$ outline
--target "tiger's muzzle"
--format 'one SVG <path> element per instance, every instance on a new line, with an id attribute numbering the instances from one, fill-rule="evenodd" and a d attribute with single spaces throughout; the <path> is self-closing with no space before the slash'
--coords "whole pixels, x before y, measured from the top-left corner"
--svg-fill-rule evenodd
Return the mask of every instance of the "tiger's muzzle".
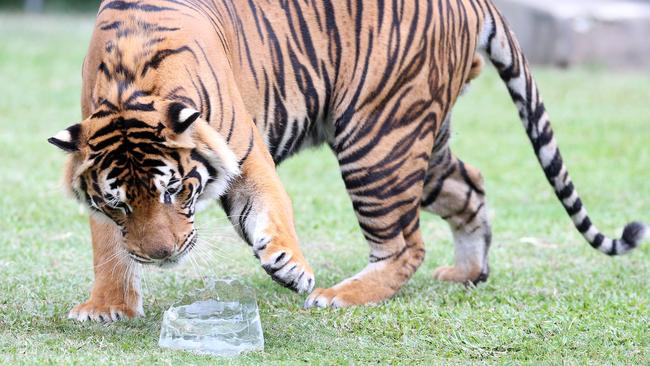
<path id="1" fill-rule="evenodd" d="M 180 246 L 173 246 L 170 250 L 168 246 L 162 245 L 157 249 L 148 254 L 140 253 L 128 249 L 129 258 L 140 264 L 153 265 L 163 268 L 171 268 L 182 262 L 188 253 L 193 249 L 197 242 L 197 233 L 194 228 L 185 238 Z"/>

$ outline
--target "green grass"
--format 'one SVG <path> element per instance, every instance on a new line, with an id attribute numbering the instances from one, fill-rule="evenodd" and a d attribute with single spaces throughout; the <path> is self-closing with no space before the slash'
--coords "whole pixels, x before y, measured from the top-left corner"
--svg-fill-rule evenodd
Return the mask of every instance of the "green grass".
<path id="1" fill-rule="evenodd" d="M 423 213 L 422 226 L 428 249 L 426 263 L 395 298 L 379 306 L 332 310 L 302 310 L 303 297 L 272 283 L 245 246 L 235 237 L 217 206 L 199 215 L 202 227 L 216 227 L 214 258 L 197 269 L 188 264 L 173 271 L 146 271 L 144 289 L 146 318 L 112 325 L 80 324 L 66 320 L 67 310 L 87 297 L 92 280 L 91 251 L 86 216 L 61 192 L 60 173 L 64 155 L 45 142 L 48 136 L 79 120 L 80 66 L 92 28 L 91 18 L 0 16 L 0 364 L 211 364 L 223 362 L 210 357 L 158 349 L 157 342 L 162 312 L 196 285 L 199 273 L 239 276 L 257 292 L 266 340 L 266 350 L 228 361 L 233 364 L 284 363 L 344 364 L 485 363 L 650 364 L 650 246 L 644 246 L 627 256 L 611 259 L 591 249 L 576 232 L 542 176 L 505 90 L 491 69 L 486 71 L 456 109 L 454 144 L 457 154 L 484 171 L 494 225 L 490 280 L 476 289 L 436 282 L 430 277 L 436 266 L 452 263 L 453 249 L 445 222 Z M 650 75 L 589 70 L 561 71 L 538 69 L 536 73 L 566 159 L 578 187 L 596 223 L 608 234 L 619 234 L 624 223 L 635 218 L 650 220 L 650 103 Z M 326 150 L 307 151 L 283 165 L 279 171 L 295 206 L 297 228 L 305 254 L 315 269 L 319 286 L 330 286 L 363 268 L 368 249 L 358 228 L 333 157 Z"/>

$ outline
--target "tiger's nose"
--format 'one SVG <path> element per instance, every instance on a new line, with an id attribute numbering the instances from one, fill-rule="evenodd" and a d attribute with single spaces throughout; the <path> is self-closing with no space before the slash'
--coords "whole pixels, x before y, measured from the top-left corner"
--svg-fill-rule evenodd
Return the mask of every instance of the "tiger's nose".
<path id="1" fill-rule="evenodd" d="M 166 248 L 162 248 L 155 251 L 154 251 L 150 254 L 150 258 L 158 260 L 163 260 L 168 258 L 171 256 L 172 252 L 170 249 Z"/>

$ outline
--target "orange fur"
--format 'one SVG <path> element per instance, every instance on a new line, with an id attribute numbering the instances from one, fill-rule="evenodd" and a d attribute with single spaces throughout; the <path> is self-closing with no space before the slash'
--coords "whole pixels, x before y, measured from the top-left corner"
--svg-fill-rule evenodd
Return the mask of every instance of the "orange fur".
<path id="1" fill-rule="evenodd" d="M 484 61 L 476 55 L 477 37 L 460 38 L 467 29 L 459 21 L 446 28 L 430 27 L 443 21 L 443 13 L 433 12 L 428 23 L 422 20 L 425 4 L 405 3 L 400 22 L 415 24 L 415 28 L 397 26 L 369 27 L 381 18 L 393 19 L 395 8 L 364 7 L 364 36 L 357 36 L 354 13 L 363 9 L 344 9 L 344 3 L 319 5 L 336 8 L 337 33 L 332 35 L 322 23 L 324 14 L 309 5 L 294 14 L 272 2 L 253 1 L 256 9 L 215 1 L 176 12 L 185 5 L 150 0 L 117 4 L 107 0 L 102 3 L 83 71 L 82 110 L 78 151 L 71 155 L 66 174 L 67 185 L 84 200 L 104 200 L 103 186 L 83 183 L 102 181 L 114 164 L 102 169 L 93 158 L 120 149 L 125 142 L 108 142 L 145 132 L 162 145 L 160 154 L 151 154 L 151 159 L 178 160 L 177 170 L 187 172 L 198 166 L 191 153 L 200 153 L 213 164 L 223 163 L 231 153 L 239 166 L 222 168 L 233 173 L 221 198 L 224 208 L 236 210 L 230 219 L 273 279 L 300 292 L 310 291 L 314 283 L 313 271 L 299 247 L 290 200 L 277 175 L 275 165 L 299 148 L 277 137 L 276 124 L 307 120 L 306 74 L 320 76 L 311 78 L 312 98 L 331 103 L 309 117 L 323 128 L 314 138 L 333 146 L 338 143 L 335 134 L 352 134 L 381 111 L 393 109 L 394 119 L 421 119 L 418 129 L 431 131 L 426 137 L 411 143 L 398 168 L 361 188 L 347 189 L 356 207 L 370 207 L 407 202 L 379 215 L 357 215 L 371 246 L 371 257 L 378 260 L 356 276 L 328 289 L 317 289 L 306 302 L 340 306 L 374 303 L 391 297 L 409 279 L 424 260 L 424 245 L 418 227 L 418 211 L 424 188 L 421 182 L 402 189 L 399 183 L 427 170 L 435 135 L 465 84 L 478 76 Z M 70 315 L 80 319 L 86 314 L 103 314 L 117 306 L 128 318 L 140 313 L 124 293 L 139 299 L 136 275 L 120 262 L 113 267 L 127 278 L 122 281 L 103 270 L 101 262 L 121 251 L 145 260 L 176 251 L 193 233 L 193 222 L 178 202 L 166 203 L 149 175 L 133 171 L 117 175 L 129 183 L 126 188 L 131 214 L 119 216 L 116 223 L 91 221 L 96 279 L 89 301 L 75 308 Z M 387 132 L 384 124 L 376 123 L 347 151 L 337 151 L 342 170 L 352 171 L 345 179 L 350 187 L 395 163 L 387 160 L 402 142 L 412 140 L 413 128 L 396 127 Z M 277 49 L 272 46 L 272 37 L 260 34 L 255 19 L 262 13 L 280 40 L 294 39 L 289 22 L 298 21 L 298 14 L 306 19 L 319 61 L 314 62 L 305 45 L 282 43 Z M 186 132 L 176 133 L 177 123 L 169 112 L 179 100 L 201 114 Z M 405 40 L 416 34 L 413 44 L 398 50 L 400 67 L 384 79 L 381 74 L 392 69 L 385 53 L 397 38 Z M 335 126 L 331 122 L 345 115 L 347 106 L 358 103 L 347 125 Z M 480 14 L 468 12 L 463 20 L 471 30 L 482 21 Z M 373 151 L 346 165 L 345 158 L 368 145 Z M 365 192 L 384 188 L 393 192 L 391 197 L 369 197 Z M 340 36 L 341 58 L 332 53 L 333 36 Z M 119 122 L 137 120 L 140 127 L 119 127 Z M 458 15 L 463 4 L 448 4 L 448 11 Z M 374 91 L 363 94 L 358 102 L 354 100 L 355 88 Z M 398 226 L 395 233 L 383 239 L 381 231 Z M 401 104 L 394 100 L 402 91 L 407 96 Z M 375 136 L 387 135 L 381 144 L 372 142 Z M 382 52 L 358 53 L 373 46 Z M 284 122 L 273 114 L 286 111 Z M 284 69 L 279 70 L 279 60 L 283 60 Z M 127 148 L 125 157 L 134 158 Z M 233 20 L 236 12 L 242 23 Z M 369 77 L 360 71 L 366 67 Z"/>

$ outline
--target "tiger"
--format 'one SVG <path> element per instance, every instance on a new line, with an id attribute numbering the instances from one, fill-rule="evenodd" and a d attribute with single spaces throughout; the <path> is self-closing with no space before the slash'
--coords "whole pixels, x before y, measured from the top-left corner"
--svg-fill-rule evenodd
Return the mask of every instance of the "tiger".
<path id="1" fill-rule="evenodd" d="M 438 215 L 449 224 L 455 246 L 454 264 L 436 269 L 433 278 L 473 286 L 489 279 L 488 252 L 493 238 L 481 171 L 455 156 L 449 147 L 452 109 L 464 89 L 482 71 L 484 57 L 496 68 L 516 107 L 535 154 L 553 190 L 579 232 L 592 247 L 611 256 L 629 252 L 645 239 L 648 227 L 638 221 L 625 225 L 621 239 L 609 239 L 592 223 L 560 154 L 547 112 L 523 52 L 506 21 L 491 0 L 274 1 L 184 0 L 104 0 L 100 4 L 87 55 L 82 66 L 81 121 L 55 134 L 48 141 L 68 153 L 63 177 L 70 193 L 88 209 L 93 252 L 94 283 L 88 300 L 72 308 L 68 318 L 106 322 L 145 316 L 140 282 L 142 265 L 174 267 L 196 246 L 198 234 L 193 223 L 197 210 L 213 202 L 219 203 L 233 226 L 272 279 L 295 292 L 308 294 L 303 307 L 344 307 L 380 303 L 396 294 L 424 261 L 425 251 L 419 217 L 421 210 Z M 338 161 L 340 173 L 369 250 L 368 264 L 360 272 L 330 287 L 315 288 L 315 273 L 299 247 L 291 201 L 276 172 L 276 166 L 304 148 L 327 145 Z"/>

